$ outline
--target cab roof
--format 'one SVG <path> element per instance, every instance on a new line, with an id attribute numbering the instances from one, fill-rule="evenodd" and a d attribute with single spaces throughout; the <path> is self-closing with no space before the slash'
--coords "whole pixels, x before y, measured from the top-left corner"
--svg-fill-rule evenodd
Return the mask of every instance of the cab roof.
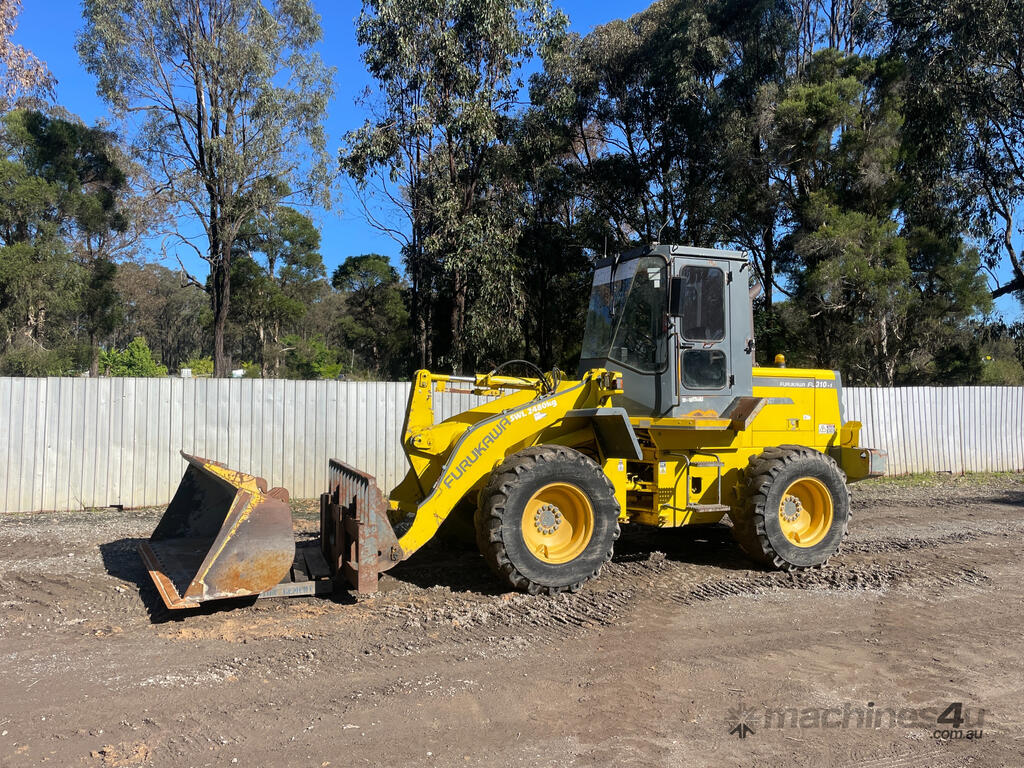
<path id="1" fill-rule="evenodd" d="M 638 246 L 614 256 L 603 257 L 594 264 L 596 268 L 610 265 L 616 261 L 620 263 L 644 256 L 659 255 L 666 258 L 691 256 L 697 258 L 704 258 L 722 259 L 745 262 L 749 259 L 745 251 L 655 243 Z"/>

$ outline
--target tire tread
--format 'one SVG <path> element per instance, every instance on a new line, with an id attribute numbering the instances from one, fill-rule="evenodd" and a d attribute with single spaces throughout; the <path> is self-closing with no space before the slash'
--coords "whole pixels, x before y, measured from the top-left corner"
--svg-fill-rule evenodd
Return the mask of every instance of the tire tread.
<path id="1" fill-rule="evenodd" d="M 805 446 L 795 445 L 781 445 L 766 448 L 759 454 L 750 457 L 746 471 L 746 501 L 739 510 L 729 513 L 733 523 L 733 537 L 745 553 L 756 562 L 785 571 L 804 570 L 823 567 L 829 559 L 839 552 L 847 534 L 850 516 L 850 494 L 845 474 L 833 458 L 822 452 Z M 787 465 L 804 460 L 820 462 L 840 479 L 847 496 L 846 501 L 847 513 L 844 518 L 839 547 L 820 563 L 812 566 L 801 566 L 788 562 L 774 548 L 768 538 L 765 525 L 768 495 L 779 474 Z"/>
<path id="2" fill-rule="evenodd" d="M 594 460 L 571 448 L 560 445 L 539 445 L 524 449 L 510 456 L 492 472 L 490 480 L 479 495 L 479 502 L 475 515 L 475 524 L 478 548 L 493 572 L 513 588 L 533 594 L 557 594 L 567 591 L 576 593 L 586 582 L 599 577 L 601 566 L 566 585 L 555 586 L 536 584 L 516 568 L 509 556 L 502 538 L 502 526 L 510 492 L 523 476 L 539 464 L 555 461 L 571 462 L 582 470 L 599 476 L 605 485 L 610 497 L 614 500 L 614 485 Z M 610 545 L 603 557 L 603 564 L 611 560 L 614 544 L 620 535 L 617 504 L 614 526 Z"/>

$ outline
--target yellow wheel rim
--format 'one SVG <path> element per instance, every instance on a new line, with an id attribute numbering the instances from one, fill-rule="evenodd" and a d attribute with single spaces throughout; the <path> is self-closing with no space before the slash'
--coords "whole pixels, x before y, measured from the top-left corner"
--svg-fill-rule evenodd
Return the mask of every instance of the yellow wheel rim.
<path id="1" fill-rule="evenodd" d="M 799 547 L 811 547 L 821 542 L 831 528 L 833 520 L 833 503 L 830 493 L 822 482 L 814 478 L 806 477 L 794 482 L 787 487 L 780 502 L 778 513 L 781 530 L 789 542 Z"/>
<path id="2" fill-rule="evenodd" d="M 594 529 L 594 514 L 592 505 L 586 495 L 576 486 L 565 483 L 553 483 L 540 488 L 526 503 L 522 516 L 521 527 L 524 540 L 531 553 L 543 562 L 553 564 L 567 563 L 577 557 L 585 550 L 591 539 Z"/>

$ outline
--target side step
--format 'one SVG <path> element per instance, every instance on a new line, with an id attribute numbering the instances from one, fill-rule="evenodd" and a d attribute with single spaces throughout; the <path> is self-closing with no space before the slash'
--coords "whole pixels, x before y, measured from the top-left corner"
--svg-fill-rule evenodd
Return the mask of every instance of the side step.
<path id="1" fill-rule="evenodd" d="M 716 512 L 727 513 L 731 509 L 729 505 L 719 504 L 694 504 L 692 503 L 688 505 L 687 510 L 697 513 L 711 513 Z"/>

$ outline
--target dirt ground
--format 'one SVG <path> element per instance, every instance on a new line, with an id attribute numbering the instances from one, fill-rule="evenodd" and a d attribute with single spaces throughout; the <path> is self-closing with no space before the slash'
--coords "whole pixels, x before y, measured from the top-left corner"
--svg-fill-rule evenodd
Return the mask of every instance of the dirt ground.
<path id="1" fill-rule="evenodd" d="M 358 603 L 349 598 L 266 600 L 173 614 L 163 609 L 134 549 L 152 530 L 161 510 L 0 515 L 0 765 L 313 766 L 391 765 L 508 766 L 928 766 L 1021 766 L 1024 757 L 1024 477 L 1004 476 L 875 481 L 855 487 L 851 533 L 841 555 L 823 570 L 789 575 L 752 568 L 734 546 L 725 525 L 666 532 L 625 529 L 612 564 L 579 594 L 552 598 L 503 593 L 473 550 L 425 549 L 386 577 L 381 595 Z M 307 513 L 297 527 L 311 536 L 312 516 Z"/>

